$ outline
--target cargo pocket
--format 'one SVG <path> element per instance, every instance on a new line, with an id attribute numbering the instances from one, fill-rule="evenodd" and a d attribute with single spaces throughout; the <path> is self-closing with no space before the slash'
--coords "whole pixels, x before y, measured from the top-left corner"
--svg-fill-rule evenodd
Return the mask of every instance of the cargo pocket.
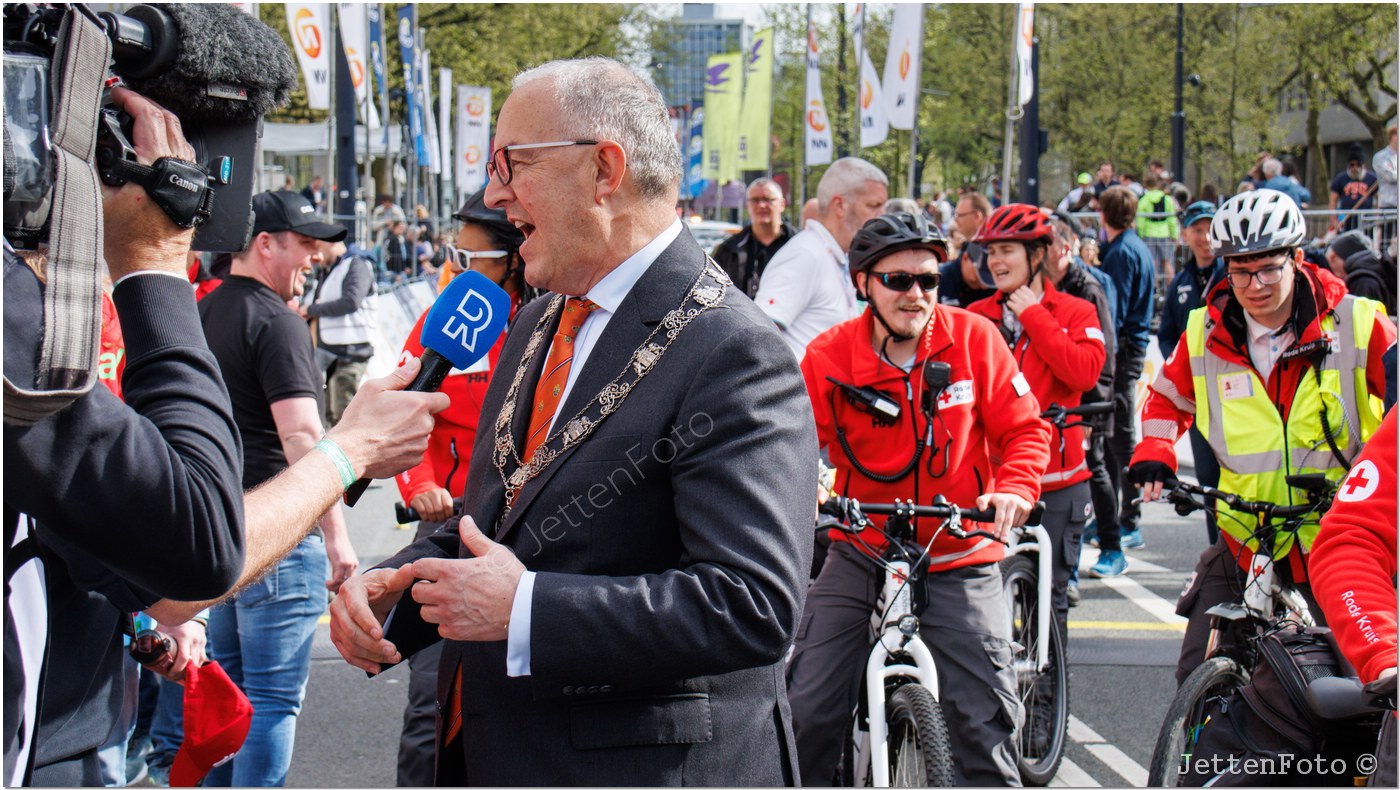
<path id="1" fill-rule="evenodd" d="M 674 695 L 584 703 L 570 707 L 571 742 L 574 748 L 582 750 L 674 744 L 692 744 L 709 742 L 713 736 L 710 702 L 708 693 L 690 693 Z"/>
<path id="2" fill-rule="evenodd" d="M 981 641 L 988 658 L 995 670 L 995 677 L 990 678 L 989 690 L 997 704 L 997 717 L 1009 731 L 1015 731 L 1022 727 L 1024 712 L 1020 702 L 1014 691 L 1002 687 L 1009 684 L 1014 689 L 1016 681 L 1010 668 L 1013 657 L 1012 645 L 1005 640 L 990 636 L 982 636 Z"/>

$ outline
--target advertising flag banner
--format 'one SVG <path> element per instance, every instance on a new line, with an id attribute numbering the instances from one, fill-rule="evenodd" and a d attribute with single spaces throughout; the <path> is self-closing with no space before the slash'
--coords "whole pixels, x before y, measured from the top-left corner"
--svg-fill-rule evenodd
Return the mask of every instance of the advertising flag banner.
<path id="1" fill-rule="evenodd" d="M 773 30 L 769 28 L 757 33 L 744 58 L 744 83 L 739 143 L 739 165 L 741 170 L 767 170 L 769 166 L 772 90 L 774 63 Z"/>
<path id="2" fill-rule="evenodd" d="M 1032 68 L 1032 52 L 1034 32 L 1033 27 L 1034 3 L 1020 3 L 1018 11 L 1016 49 L 1018 72 L 1018 104 L 1023 106 L 1031 100 L 1034 88 Z"/>
<path id="3" fill-rule="evenodd" d="M 921 47 L 923 23 L 922 3 L 905 4 L 896 4 L 890 28 L 890 42 L 883 75 L 883 90 L 889 127 L 908 131 L 914 127 L 918 105 L 917 84 L 921 58 Z"/>
<path id="4" fill-rule="evenodd" d="M 417 86 L 420 92 L 419 104 L 424 116 L 423 120 L 428 154 L 427 166 L 432 174 L 441 173 L 440 146 L 432 90 L 429 52 L 425 49 L 420 49 L 420 66 Z"/>
<path id="5" fill-rule="evenodd" d="M 685 157 L 687 172 L 687 197 L 694 199 L 698 198 L 703 192 L 706 185 L 706 180 L 703 173 L 704 159 L 704 144 L 703 140 L 704 112 L 703 108 L 698 108 L 692 112 L 690 119 L 690 127 L 688 135 L 688 146 Z"/>
<path id="6" fill-rule="evenodd" d="M 808 21 L 807 73 L 804 120 L 805 128 L 805 157 L 804 161 L 806 166 L 829 164 L 832 160 L 833 143 L 832 134 L 822 92 L 818 47 L 814 25 Z"/>
<path id="7" fill-rule="evenodd" d="M 861 52 L 860 90 L 858 98 L 860 109 L 860 144 L 862 148 L 872 147 L 885 141 L 888 137 L 889 125 L 885 112 L 885 107 L 880 82 L 868 52 Z"/>
<path id="8" fill-rule="evenodd" d="M 707 62 L 705 84 L 704 177 L 722 183 L 739 177 L 738 152 L 739 132 L 738 128 L 742 94 L 743 53 L 730 53 L 710 57 Z"/>
<path id="9" fill-rule="evenodd" d="M 449 184 L 453 184 L 453 165 L 451 128 L 452 124 L 452 73 L 450 69 L 439 68 L 438 108 L 438 138 L 440 149 L 439 157 L 442 179 Z"/>
<path id="10" fill-rule="evenodd" d="M 328 4 L 320 3 L 285 3 L 285 10 L 288 28 L 305 82 L 308 106 L 313 109 L 329 110 L 330 97 L 329 52 L 327 46 L 327 25 L 329 17 Z"/>
<path id="11" fill-rule="evenodd" d="M 864 42 L 863 40 L 865 27 L 866 5 L 862 3 L 857 3 L 854 10 L 852 26 L 852 33 L 854 49 L 858 57 L 864 52 Z"/>
<path id="12" fill-rule="evenodd" d="M 480 190 L 486 183 L 486 164 L 490 150 L 491 91 L 487 87 L 458 85 L 457 90 L 457 140 L 456 185 L 460 196 Z"/>
<path id="13" fill-rule="evenodd" d="M 367 13 L 369 36 L 369 58 L 373 74 L 374 83 L 377 90 L 380 115 L 382 119 L 383 138 L 387 148 L 389 112 L 385 36 L 382 9 L 378 2 L 367 5 Z"/>
<path id="14" fill-rule="evenodd" d="M 352 3 L 339 3 L 337 8 L 342 44 L 356 98 L 357 109 L 361 121 L 370 127 L 380 127 L 379 114 L 370 97 L 369 39 L 367 5 Z"/>
<path id="15" fill-rule="evenodd" d="M 423 117 L 419 103 L 420 92 L 417 86 L 417 61 L 415 29 L 413 22 L 413 5 L 405 5 L 399 9 L 397 32 L 402 58 L 408 119 L 418 166 L 427 166 L 430 161 L 425 141 Z"/>

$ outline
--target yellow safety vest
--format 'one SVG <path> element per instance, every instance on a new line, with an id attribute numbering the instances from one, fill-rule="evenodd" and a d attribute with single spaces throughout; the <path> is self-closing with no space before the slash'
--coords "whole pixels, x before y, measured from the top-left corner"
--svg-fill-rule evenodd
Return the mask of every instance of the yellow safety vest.
<path id="1" fill-rule="evenodd" d="M 1375 430 L 1382 416 L 1382 400 L 1369 393 L 1366 378 L 1367 352 L 1376 314 L 1383 309 L 1378 302 L 1349 295 L 1343 298 L 1334 313 L 1324 314 L 1318 322 L 1331 347 L 1316 375 L 1308 370 L 1301 377 L 1286 424 L 1254 369 L 1205 353 L 1206 340 L 1216 325 L 1204 306 L 1191 312 L 1185 334 L 1190 357 L 1196 406 L 1196 423 L 1221 465 L 1220 490 L 1248 499 L 1290 505 L 1306 503 L 1305 493 L 1286 484 L 1287 474 L 1322 473 L 1335 484 L 1347 471 L 1333 454 L 1319 413 L 1324 409 L 1337 447 L 1350 463 Z M 1218 527 L 1253 552 L 1258 550 L 1258 541 L 1250 537 L 1257 527 L 1256 517 L 1217 503 Z M 1320 527 L 1314 517 L 1296 532 L 1306 555 Z M 1276 561 L 1286 556 L 1294 544 L 1292 535 L 1280 536 L 1272 551 Z"/>

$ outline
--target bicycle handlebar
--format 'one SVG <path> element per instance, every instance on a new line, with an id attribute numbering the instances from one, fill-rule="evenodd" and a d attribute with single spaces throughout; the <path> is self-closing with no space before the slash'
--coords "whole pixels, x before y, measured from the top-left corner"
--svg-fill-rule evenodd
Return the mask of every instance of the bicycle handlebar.
<path id="1" fill-rule="evenodd" d="M 865 515 L 885 515 L 905 518 L 928 517 L 955 521 L 966 520 L 986 523 L 994 521 L 996 516 L 995 508 L 980 510 L 964 508 L 942 500 L 941 494 L 931 505 L 917 505 L 911 502 L 879 503 L 862 503 L 854 499 L 833 494 L 819 509 L 820 513 L 842 519 L 843 523 L 851 522 L 852 527 L 862 528 L 870 525 L 865 523 Z M 957 524 L 949 524 L 949 533 L 959 538 L 986 537 L 997 541 L 997 535 L 983 530 L 964 531 Z M 1044 502 L 1036 501 L 1026 521 L 1026 526 L 1039 525 L 1044 511 Z"/>
<path id="2" fill-rule="evenodd" d="M 1082 404 L 1076 407 L 1066 408 L 1057 404 L 1053 404 L 1039 415 L 1042 419 L 1053 420 L 1061 417 L 1078 416 L 1096 416 L 1114 413 L 1115 405 L 1111 402 L 1096 402 L 1094 403 Z"/>
<path id="3" fill-rule="evenodd" d="M 402 501 L 394 504 L 397 524 L 405 524 L 422 520 L 421 516 L 412 506 L 405 505 Z M 463 501 L 460 497 L 452 500 L 454 512 L 460 508 Z"/>
<path id="4" fill-rule="evenodd" d="M 1244 499 L 1240 496 L 1209 487 L 1179 481 L 1167 493 L 1167 500 L 1177 506 L 1178 513 L 1184 515 L 1194 510 L 1204 509 L 1204 503 L 1192 498 L 1193 494 L 1205 499 L 1223 502 L 1232 509 L 1269 518 L 1287 519 L 1301 517 L 1320 511 L 1329 498 L 1324 495 L 1320 500 L 1298 505 L 1282 505 L 1271 502 Z"/>

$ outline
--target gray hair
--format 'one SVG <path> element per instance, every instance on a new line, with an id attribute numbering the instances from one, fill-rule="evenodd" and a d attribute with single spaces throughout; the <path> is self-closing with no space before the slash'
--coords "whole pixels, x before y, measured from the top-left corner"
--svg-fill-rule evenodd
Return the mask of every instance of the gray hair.
<path id="1" fill-rule="evenodd" d="M 756 179 L 747 185 L 746 191 L 758 188 L 771 188 L 777 191 L 780 197 L 784 195 L 782 187 L 779 183 L 772 178 L 765 176 Z"/>
<path id="2" fill-rule="evenodd" d="M 911 198 L 903 197 L 890 198 L 885 204 L 882 213 L 888 214 L 893 213 L 906 213 L 917 216 L 921 213 L 921 209 L 918 203 Z"/>
<path id="3" fill-rule="evenodd" d="M 829 207 L 832 199 L 838 196 L 848 198 L 864 188 L 865 184 L 872 181 L 888 186 L 888 178 L 878 167 L 863 159 L 855 157 L 845 157 L 835 161 L 822 176 L 817 188 L 818 210 L 824 213 Z"/>
<path id="4" fill-rule="evenodd" d="M 575 136 L 617 141 L 626 153 L 628 167 L 640 193 L 645 199 L 675 202 L 682 173 L 682 162 L 665 102 L 656 87 L 617 61 L 600 56 L 578 59 L 552 61 L 520 73 L 514 78 L 513 89 L 519 89 L 539 79 L 551 79 L 556 100 L 563 116 L 573 124 Z"/>
<path id="5" fill-rule="evenodd" d="M 1266 179 L 1276 177 L 1280 175 L 1282 171 L 1282 164 L 1280 160 L 1273 157 L 1269 157 L 1261 164 L 1262 172 Z"/>

